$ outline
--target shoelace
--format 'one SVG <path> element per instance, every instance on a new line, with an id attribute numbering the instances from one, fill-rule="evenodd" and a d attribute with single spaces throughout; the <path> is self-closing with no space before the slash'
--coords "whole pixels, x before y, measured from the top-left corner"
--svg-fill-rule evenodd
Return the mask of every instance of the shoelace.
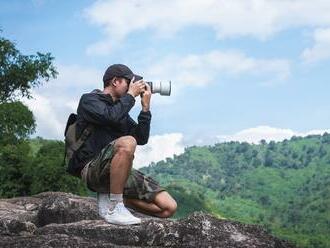
<path id="1" fill-rule="evenodd" d="M 131 214 L 127 208 L 125 207 L 123 203 L 117 203 L 117 204 L 113 210 L 110 210 L 109 208 L 108 213 L 111 214 L 115 211 L 115 209 L 119 212 L 127 214 Z"/>

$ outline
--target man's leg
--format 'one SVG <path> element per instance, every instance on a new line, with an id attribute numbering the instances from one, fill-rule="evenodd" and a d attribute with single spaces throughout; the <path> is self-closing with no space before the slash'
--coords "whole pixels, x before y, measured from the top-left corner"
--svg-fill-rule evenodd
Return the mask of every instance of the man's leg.
<path id="1" fill-rule="evenodd" d="M 125 184 L 129 175 L 129 173 L 132 167 L 132 163 L 134 158 L 134 154 L 137 144 L 135 138 L 131 136 L 124 136 L 117 139 L 114 145 L 114 153 L 113 157 L 111 161 L 110 172 L 111 170 L 110 177 L 110 193 L 115 194 L 123 194 Z"/>
<path id="2" fill-rule="evenodd" d="M 157 193 L 153 202 L 149 203 L 145 201 L 138 199 L 130 199 L 126 198 L 124 199 L 124 203 L 128 206 L 133 208 L 141 212 L 146 214 L 164 218 L 170 217 L 175 213 L 177 208 L 177 204 L 175 200 L 173 199 L 169 193 L 165 191 L 160 191 L 162 192 Z"/>
<path id="3" fill-rule="evenodd" d="M 116 140 L 113 146 L 113 154 L 110 164 L 112 166 L 105 166 L 104 173 L 108 174 L 110 181 L 110 196 L 109 213 L 104 216 L 105 220 L 110 223 L 127 225 L 130 224 L 137 224 L 141 223 L 141 220 L 132 215 L 125 207 L 123 201 L 123 197 L 124 187 L 127 180 L 132 167 L 133 158 L 136 146 L 136 141 L 134 137 L 130 136 L 124 136 Z"/>

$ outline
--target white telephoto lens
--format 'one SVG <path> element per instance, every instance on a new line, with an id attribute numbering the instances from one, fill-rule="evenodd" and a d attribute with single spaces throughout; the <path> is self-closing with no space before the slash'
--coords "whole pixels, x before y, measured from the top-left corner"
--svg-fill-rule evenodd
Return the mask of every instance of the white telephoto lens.
<path id="1" fill-rule="evenodd" d="M 171 93 L 171 81 L 167 81 L 169 82 L 152 82 L 151 86 L 152 90 L 152 93 L 159 93 L 161 95 L 169 96 Z"/>

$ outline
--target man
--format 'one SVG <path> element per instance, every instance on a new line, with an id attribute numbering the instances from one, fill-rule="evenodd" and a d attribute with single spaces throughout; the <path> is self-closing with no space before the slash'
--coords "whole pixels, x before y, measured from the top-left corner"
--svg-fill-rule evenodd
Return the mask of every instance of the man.
<path id="1" fill-rule="evenodd" d="M 136 145 L 143 145 L 147 143 L 149 137 L 151 116 L 150 109 L 151 90 L 149 85 L 144 83 L 141 76 L 135 75 L 126 65 L 114 64 L 107 68 L 103 77 L 104 90 L 94 90 L 90 93 L 85 94 L 81 97 L 77 111 L 77 135 L 81 135 L 87 126 L 92 124 L 92 133 L 80 148 L 73 155 L 68 168 L 70 173 L 80 176 L 91 190 L 98 192 L 98 205 L 99 213 L 108 223 L 128 225 L 141 223 L 140 219 L 134 216 L 127 210 L 126 205 L 147 214 L 165 218 L 173 215 L 177 207 L 175 200 L 151 178 L 132 168 L 132 164 Z M 140 96 L 142 108 L 137 123 L 129 116 L 129 112 L 135 103 L 135 98 Z"/>

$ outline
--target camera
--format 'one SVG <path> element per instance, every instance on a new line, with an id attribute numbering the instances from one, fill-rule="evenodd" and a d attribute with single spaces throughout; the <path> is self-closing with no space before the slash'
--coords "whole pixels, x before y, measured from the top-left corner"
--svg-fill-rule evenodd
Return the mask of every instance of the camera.
<path id="1" fill-rule="evenodd" d="M 148 82 L 144 82 L 149 85 L 153 94 L 158 93 L 161 95 L 168 96 L 170 96 L 171 92 L 171 81 L 165 82 L 154 82 L 146 81 Z"/>

